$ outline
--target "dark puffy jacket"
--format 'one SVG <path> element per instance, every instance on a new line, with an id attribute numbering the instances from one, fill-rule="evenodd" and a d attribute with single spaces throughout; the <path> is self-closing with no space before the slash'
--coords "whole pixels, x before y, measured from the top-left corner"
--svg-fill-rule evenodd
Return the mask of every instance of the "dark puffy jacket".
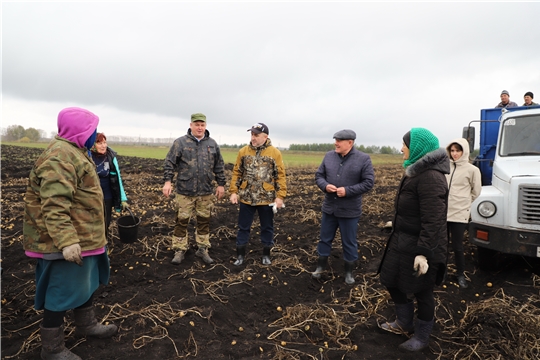
<path id="1" fill-rule="evenodd" d="M 166 157 L 164 164 L 164 182 L 173 180 L 176 169 L 178 172 L 176 187 L 176 193 L 187 196 L 198 196 L 209 195 L 214 192 L 213 185 L 214 178 L 219 186 L 224 186 L 226 182 L 224 171 L 224 162 L 219 147 L 215 141 L 209 137 L 209 133 L 206 129 L 204 138 L 199 141 L 191 134 L 191 130 L 189 128 L 187 134 L 175 140 Z"/>
<path id="2" fill-rule="evenodd" d="M 337 217 L 350 218 L 360 217 L 362 212 L 362 195 L 371 190 L 374 184 L 374 172 L 370 156 L 353 148 L 348 154 L 343 157 L 334 151 L 327 152 L 315 175 L 316 185 L 326 194 L 323 202 L 322 209 L 323 213 L 332 214 Z M 336 193 L 326 193 L 326 187 L 329 183 L 338 187 L 344 187 L 346 191 L 346 197 L 338 197 Z"/>
<path id="3" fill-rule="evenodd" d="M 404 176 L 401 181 L 395 203 L 395 213 L 392 233 L 389 238 L 379 269 L 382 284 L 388 287 L 398 288 L 405 293 L 414 293 L 428 289 L 442 282 L 446 270 L 447 254 L 447 221 L 448 187 L 445 175 L 450 172 L 449 159 L 444 149 L 439 149 L 429 153 L 407 168 Z M 413 275 L 414 258 L 418 255 L 425 255 L 428 261 L 429 267 L 427 274 L 417 277 Z"/>

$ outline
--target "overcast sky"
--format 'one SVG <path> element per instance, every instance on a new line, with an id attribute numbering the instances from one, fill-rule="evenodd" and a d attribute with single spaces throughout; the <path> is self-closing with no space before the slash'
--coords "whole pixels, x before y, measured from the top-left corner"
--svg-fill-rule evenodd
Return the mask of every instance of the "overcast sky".
<path id="1" fill-rule="evenodd" d="M 249 142 L 247 129 L 257 122 L 267 123 L 274 145 L 285 147 L 293 143 L 331 143 L 334 132 L 346 128 L 356 130 L 357 144 L 401 147 L 402 135 L 413 127 L 426 127 L 438 136 L 442 146 L 461 135 L 462 127 L 480 116 L 480 109 L 496 107 L 502 89 L 508 90 L 512 100 L 521 105 L 526 91 L 537 94 L 534 101 L 540 100 L 540 2 L 513 3 L 283 2 L 15 2 L 2 1 L 2 128 L 15 124 L 51 132 L 56 130 L 56 116 L 63 107 L 74 106 L 86 108 L 100 116 L 99 130 L 107 134 L 163 138 L 183 136 L 188 129 L 190 113 L 201 112 L 207 114 L 209 134 L 220 143 L 237 144 Z"/>

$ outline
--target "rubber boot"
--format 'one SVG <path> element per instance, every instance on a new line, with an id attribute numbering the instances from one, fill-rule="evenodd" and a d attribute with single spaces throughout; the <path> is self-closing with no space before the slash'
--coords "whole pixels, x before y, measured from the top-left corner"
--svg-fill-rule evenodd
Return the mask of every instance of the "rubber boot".
<path id="1" fill-rule="evenodd" d="M 271 265 L 272 263 L 270 257 L 271 247 L 264 247 L 263 249 L 262 264 L 265 265 Z"/>
<path id="2" fill-rule="evenodd" d="M 98 323 L 95 317 L 94 306 L 90 306 L 85 308 L 79 309 L 74 309 L 74 317 L 76 329 L 75 330 L 75 334 L 81 336 L 90 336 L 100 338 L 107 338 L 111 337 L 116 334 L 118 330 L 117 326 L 113 324 L 105 325 Z"/>
<path id="3" fill-rule="evenodd" d="M 327 265 L 328 261 L 328 256 L 319 256 L 318 258 L 316 270 L 312 273 L 312 277 L 316 279 L 320 279 L 321 277 L 321 275 L 324 271 Z"/>
<path id="4" fill-rule="evenodd" d="M 45 328 L 40 325 L 40 332 L 42 344 L 41 359 L 46 360 L 81 360 L 81 358 L 73 353 L 65 347 L 64 334 L 64 326 L 53 328 Z"/>
<path id="5" fill-rule="evenodd" d="M 345 282 L 349 285 L 351 285 L 355 283 L 355 281 L 353 273 L 354 266 L 354 262 L 350 262 L 346 261 L 344 262 L 345 276 Z"/>
<path id="6" fill-rule="evenodd" d="M 237 259 L 233 264 L 237 266 L 239 266 L 243 264 L 245 260 L 246 248 L 246 246 L 244 245 L 242 246 L 237 246 L 236 251 L 237 249 Z"/>
<path id="7" fill-rule="evenodd" d="M 201 247 L 203 246 L 199 247 L 195 255 L 202 258 L 202 259 L 206 264 L 210 264 L 214 262 L 214 260 L 209 256 L 208 249 L 205 247 Z"/>
<path id="8" fill-rule="evenodd" d="M 411 334 L 414 330 L 414 302 L 410 302 L 405 304 L 396 304 L 395 306 L 396 320 L 392 322 L 386 322 L 382 324 L 379 324 L 379 327 L 384 330 L 397 334 Z"/>
<path id="9" fill-rule="evenodd" d="M 184 260 L 185 256 L 185 251 L 181 250 L 177 250 L 179 251 L 176 251 L 172 260 L 171 263 L 175 265 L 178 265 Z"/>
<path id="10" fill-rule="evenodd" d="M 410 351 L 419 351 L 425 348 L 429 345 L 429 338 L 433 329 L 434 324 L 434 320 L 429 321 L 425 321 L 418 319 L 416 319 L 414 335 L 410 339 L 399 345 L 399 348 Z"/>
<path id="11" fill-rule="evenodd" d="M 457 276 L 458 283 L 461 289 L 462 288 L 467 288 L 468 286 L 468 284 L 466 280 L 464 275 L 462 274 Z"/>

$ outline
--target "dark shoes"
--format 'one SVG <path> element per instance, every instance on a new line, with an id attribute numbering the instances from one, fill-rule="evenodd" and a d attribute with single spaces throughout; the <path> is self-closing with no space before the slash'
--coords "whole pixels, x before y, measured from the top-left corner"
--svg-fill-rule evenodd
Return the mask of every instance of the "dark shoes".
<path id="1" fill-rule="evenodd" d="M 177 250 L 179 251 L 176 251 L 174 257 L 171 262 L 172 264 L 177 265 L 178 265 L 184 260 L 185 256 L 185 251 L 181 250 Z"/>
<path id="2" fill-rule="evenodd" d="M 414 316 L 414 302 L 410 302 L 405 304 L 396 304 L 395 307 L 396 317 L 395 321 L 391 322 L 386 322 L 378 325 L 383 330 L 397 334 L 408 334 L 414 332 L 414 324 L 413 320 Z"/>
<path id="3" fill-rule="evenodd" d="M 90 336 L 100 338 L 107 338 L 111 337 L 116 334 L 118 330 L 117 326 L 113 324 L 105 325 L 98 323 L 95 316 L 94 305 L 86 308 L 74 309 L 74 318 L 76 327 L 75 334 L 79 336 Z"/>
<path id="4" fill-rule="evenodd" d="M 64 332 L 64 326 L 53 328 L 45 328 L 40 325 L 40 331 L 42 346 L 41 354 L 40 355 L 42 360 L 81 360 L 81 358 L 75 354 L 65 347 Z"/>
<path id="5" fill-rule="evenodd" d="M 429 338 L 433 329 L 434 324 L 434 320 L 428 321 L 424 321 L 417 318 L 415 324 L 415 328 L 414 335 L 410 339 L 399 345 L 399 348 L 409 351 L 419 351 L 425 348 L 429 345 Z"/>
<path id="6" fill-rule="evenodd" d="M 312 273 L 312 277 L 315 279 L 320 279 L 321 277 L 321 275 L 324 271 L 327 265 L 328 261 L 328 256 L 319 256 L 317 263 L 317 267 L 315 271 Z"/>
<path id="7" fill-rule="evenodd" d="M 215 261 L 209 256 L 208 249 L 204 247 L 199 247 L 195 254 L 197 256 L 201 258 L 207 264 L 211 264 Z"/>
<path id="8" fill-rule="evenodd" d="M 468 284 L 464 276 L 465 275 L 458 275 L 457 277 L 458 283 L 461 289 L 462 288 L 467 288 L 468 286 Z"/>
<path id="9" fill-rule="evenodd" d="M 271 248 L 269 247 L 264 247 L 263 249 L 262 264 L 265 265 L 271 265 L 272 263 L 270 258 L 270 254 Z"/>
<path id="10" fill-rule="evenodd" d="M 243 264 L 245 260 L 246 248 L 246 246 L 237 246 L 237 260 L 233 263 L 235 266 L 239 266 Z"/>
<path id="11" fill-rule="evenodd" d="M 354 275 L 353 274 L 354 266 L 354 262 L 350 262 L 346 261 L 344 262 L 345 278 L 345 283 L 349 285 L 351 285 L 355 283 Z"/>

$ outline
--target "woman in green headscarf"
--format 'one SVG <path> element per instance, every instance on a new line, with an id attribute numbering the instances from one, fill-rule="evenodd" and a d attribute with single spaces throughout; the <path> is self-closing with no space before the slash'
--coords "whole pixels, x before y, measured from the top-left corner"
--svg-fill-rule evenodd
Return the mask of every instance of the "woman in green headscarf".
<path id="1" fill-rule="evenodd" d="M 448 187 L 445 175 L 450 171 L 449 159 L 444 148 L 439 148 L 439 139 L 428 130 L 423 128 L 414 128 L 404 135 L 402 148 L 405 173 L 400 183 L 395 203 L 395 214 L 393 222 L 393 229 L 388 241 L 379 270 L 382 284 L 386 286 L 395 305 L 396 320 L 378 325 L 384 330 L 400 334 L 415 332 L 413 336 L 399 346 L 410 351 L 418 351 L 428 346 L 434 322 L 434 313 L 435 305 L 433 291 L 434 287 L 441 284 L 446 272 L 447 250 L 447 228 L 446 224 L 448 191 Z M 408 295 L 413 293 L 418 305 L 417 318 L 414 322 L 414 301 Z"/>

